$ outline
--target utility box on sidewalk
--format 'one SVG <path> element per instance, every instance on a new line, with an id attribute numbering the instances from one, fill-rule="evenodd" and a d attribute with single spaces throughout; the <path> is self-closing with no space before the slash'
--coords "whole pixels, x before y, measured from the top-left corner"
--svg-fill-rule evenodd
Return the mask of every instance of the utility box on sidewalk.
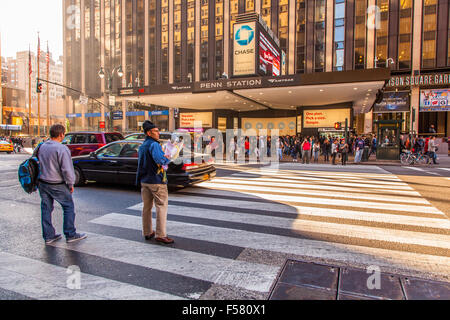
<path id="1" fill-rule="evenodd" d="M 400 133 L 403 120 L 377 120 L 373 122 L 376 124 L 378 129 L 377 134 L 377 160 L 399 160 L 400 156 Z"/>

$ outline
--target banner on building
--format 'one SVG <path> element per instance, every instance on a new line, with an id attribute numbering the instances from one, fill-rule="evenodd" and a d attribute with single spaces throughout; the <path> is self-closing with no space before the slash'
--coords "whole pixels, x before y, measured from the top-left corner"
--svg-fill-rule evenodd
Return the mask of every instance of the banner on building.
<path id="1" fill-rule="evenodd" d="M 234 27 L 234 41 L 233 66 L 233 76 L 255 75 L 256 71 L 256 22 L 249 22 L 251 23 L 235 24 Z"/>
<path id="2" fill-rule="evenodd" d="M 449 99 L 450 89 L 442 89 L 440 90 L 422 90 L 420 94 L 420 112 L 439 112 L 450 111 L 450 101 Z"/>

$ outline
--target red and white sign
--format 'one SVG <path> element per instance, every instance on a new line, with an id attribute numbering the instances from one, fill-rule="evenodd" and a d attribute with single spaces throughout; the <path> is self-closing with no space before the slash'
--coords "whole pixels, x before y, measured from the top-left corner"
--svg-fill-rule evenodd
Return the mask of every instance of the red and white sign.
<path id="1" fill-rule="evenodd" d="M 100 121 L 99 124 L 99 128 L 101 129 L 105 129 L 106 127 L 106 123 L 104 121 Z"/>

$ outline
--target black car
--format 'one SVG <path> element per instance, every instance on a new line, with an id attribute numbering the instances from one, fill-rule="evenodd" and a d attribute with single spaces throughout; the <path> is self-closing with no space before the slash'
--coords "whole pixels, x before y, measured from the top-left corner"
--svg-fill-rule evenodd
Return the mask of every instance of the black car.
<path id="1" fill-rule="evenodd" d="M 138 153 L 139 147 L 145 142 L 141 140 L 133 141 L 120 141 L 112 143 L 88 155 L 75 157 L 72 158 L 75 170 L 76 178 L 76 186 L 80 186 L 85 185 L 87 181 L 94 181 L 104 183 L 108 183 L 130 185 L 135 185 L 138 162 Z M 184 164 L 180 164 L 170 163 L 167 171 L 168 183 L 169 187 L 185 187 L 193 184 L 211 180 L 216 176 L 216 169 L 212 164 L 204 161 L 201 163 L 192 163 L 186 160 Z"/>

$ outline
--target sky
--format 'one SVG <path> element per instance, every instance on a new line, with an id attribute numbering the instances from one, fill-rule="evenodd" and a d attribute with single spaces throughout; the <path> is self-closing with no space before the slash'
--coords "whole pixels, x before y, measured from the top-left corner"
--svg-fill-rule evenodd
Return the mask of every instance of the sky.
<path id="1" fill-rule="evenodd" d="M 63 54 L 62 0 L 45 0 L 41 1 L 31 0 L 0 0 L 0 22 L 1 44 L 1 55 L 4 57 L 15 57 L 17 51 L 28 51 L 31 44 L 31 51 L 37 53 L 37 33 L 40 32 L 41 46 L 41 50 L 46 51 L 48 41 L 50 51 L 55 61 Z"/>

